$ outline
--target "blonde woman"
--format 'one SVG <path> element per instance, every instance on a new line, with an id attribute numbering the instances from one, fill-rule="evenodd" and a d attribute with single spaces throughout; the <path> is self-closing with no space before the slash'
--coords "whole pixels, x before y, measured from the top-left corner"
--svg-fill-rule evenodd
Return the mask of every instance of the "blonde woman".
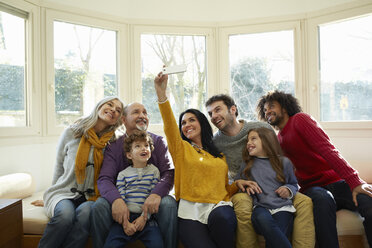
<path id="1" fill-rule="evenodd" d="M 107 143 L 115 138 L 114 132 L 121 124 L 121 119 L 123 104 L 117 97 L 108 97 L 99 101 L 90 115 L 79 119 L 65 130 L 61 136 L 57 148 L 57 156 L 52 185 L 44 194 L 44 205 L 46 213 L 50 220 L 39 243 L 39 247 L 84 247 L 89 234 L 90 224 L 89 219 L 91 206 L 99 194 L 96 183 L 102 163 L 103 157 L 103 151 Z"/>

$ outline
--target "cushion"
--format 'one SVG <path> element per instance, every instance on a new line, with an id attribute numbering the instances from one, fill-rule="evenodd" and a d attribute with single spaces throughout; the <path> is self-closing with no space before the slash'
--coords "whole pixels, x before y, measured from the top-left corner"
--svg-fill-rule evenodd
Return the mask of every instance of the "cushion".
<path id="1" fill-rule="evenodd" d="M 337 214 L 337 229 L 338 235 L 364 235 L 364 230 L 363 221 L 364 219 L 356 212 L 351 211 L 344 209 L 337 211 L 336 216 Z"/>
<path id="2" fill-rule="evenodd" d="M 30 203 L 34 201 L 43 199 L 43 195 L 44 191 L 36 192 L 36 193 L 30 197 L 25 198 L 22 202 L 23 212 L 23 232 L 26 234 L 43 234 L 45 228 L 49 220 L 45 213 L 44 207 L 35 206 Z"/>
<path id="3" fill-rule="evenodd" d="M 35 190 L 35 185 L 30 174 L 24 173 L 15 173 L 13 174 L 9 174 L 4 176 L 0 176 L 0 198 L 8 198 L 22 199 L 28 196 L 32 195 Z"/>

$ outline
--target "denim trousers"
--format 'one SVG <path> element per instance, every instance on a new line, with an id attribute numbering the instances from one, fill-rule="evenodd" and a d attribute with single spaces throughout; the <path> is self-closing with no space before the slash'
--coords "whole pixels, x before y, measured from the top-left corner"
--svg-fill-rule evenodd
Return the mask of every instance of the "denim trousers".
<path id="1" fill-rule="evenodd" d="M 145 247 L 152 248 L 162 248 L 164 247 L 161 233 L 157 223 L 152 217 L 150 220 L 148 220 L 143 230 L 139 232 L 137 232 L 131 236 L 129 236 L 124 232 L 123 227 L 119 223 L 115 222 L 111 225 L 109 233 L 104 245 L 104 248 L 120 248 L 125 247 L 126 244 L 137 240 L 141 240 Z M 132 213 L 130 215 L 130 222 L 132 222 L 142 214 Z"/>
<path id="2" fill-rule="evenodd" d="M 65 199 L 58 202 L 54 210 L 54 215 L 51 219 L 47 225 L 38 247 L 41 248 L 59 247 L 70 248 L 74 247 L 79 248 L 84 247 L 87 240 L 89 236 L 90 226 L 90 217 L 91 205 L 94 203 L 91 201 L 87 201 L 80 204 L 76 209 L 73 202 L 69 199 Z"/>
<path id="3" fill-rule="evenodd" d="M 291 243 L 288 238 L 291 237 L 292 232 L 293 228 L 294 214 L 290 212 L 286 211 L 281 211 L 276 213 L 272 215 L 266 208 L 260 206 L 256 206 L 252 212 L 252 218 L 251 216 L 253 226 L 257 234 L 263 235 L 265 239 L 266 247 L 269 248 L 290 248 L 292 247 Z"/>
<path id="4" fill-rule="evenodd" d="M 352 197 L 352 193 L 350 188 L 344 180 L 339 181 L 323 187 L 313 187 L 303 192 L 312 199 L 313 203 L 314 220 L 317 244 L 321 248 L 334 248 L 339 247 L 336 225 L 336 211 L 342 209 L 347 209 L 353 211 L 358 211 L 363 218 L 364 216 L 364 226 L 367 239 L 370 247 L 372 247 L 372 198 L 364 194 L 358 194 L 357 197 L 358 207 L 355 206 Z"/>
<path id="5" fill-rule="evenodd" d="M 177 248 L 177 203 L 173 197 L 168 195 L 163 197 L 160 204 L 158 213 L 155 215 L 160 231 L 162 235 L 165 248 Z M 91 222 L 92 243 L 94 248 L 102 248 L 108 235 L 111 226 L 114 222 L 112 216 L 111 208 L 111 204 L 103 197 L 99 197 L 96 202 L 92 205 Z"/>
<path id="6" fill-rule="evenodd" d="M 198 221 L 194 220 L 178 218 L 179 222 L 179 236 L 182 243 L 185 248 L 231 248 L 235 247 L 235 236 L 236 232 L 237 220 L 233 208 L 229 206 L 221 206 L 214 209 L 210 214 L 208 218 L 208 223 L 204 224 Z"/>

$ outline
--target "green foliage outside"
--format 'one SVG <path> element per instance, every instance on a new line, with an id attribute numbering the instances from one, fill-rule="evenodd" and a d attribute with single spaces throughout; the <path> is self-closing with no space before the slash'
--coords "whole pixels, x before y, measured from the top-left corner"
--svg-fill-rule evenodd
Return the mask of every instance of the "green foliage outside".
<path id="1" fill-rule="evenodd" d="M 246 59 L 235 65 L 231 69 L 232 94 L 238 105 L 240 118 L 251 119 L 256 119 L 255 110 L 257 100 L 268 91 L 277 89 L 293 94 L 294 82 L 281 82 L 276 85 L 271 83 L 268 76 L 269 74 L 265 61 L 258 59 Z M 337 82 L 328 90 L 322 89 L 321 101 L 322 121 L 363 120 L 372 120 L 372 82 L 360 81 L 354 82 Z M 55 73 L 55 84 L 56 111 L 81 112 L 82 89 L 85 78 L 85 72 L 62 69 L 57 69 Z M 17 111 L 24 110 L 24 68 L 20 66 L 4 65 L 0 65 L 0 111 Z M 147 75 L 147 77 L 142 79 L 143 99 L 143 103 L 151 116 L 151 123 L 161 123 L 161 117 L 158 109 L 156 96 L 153 81 L 155 75 Z M 104 96 L 117 95 L 116 82 L 116 75 L 104 74 Z M 191 94 L 191 89 L 185 89 L 187 94 Z M 186 102 L 184 106 L 190 106 L 192 102 Z M 204 97 L 207 92 L 203 92 Z M 177 117 L 179 113 L 175 113 Z"/>
<path id="2" fill-rule="evenodd" d="M 83 88 L 84 82 L 86 78 L 86 74 L 81 70 L 57 69 L 55 72 L 55 108 L 56 112 L 65 111 L 82 113 Z M 0 65 L 0 110 L 7 110 L 11 111 L 24 110 L 24 69 L 22 66 L 4 65 Z M 104 90 L 104 96 L 108 96 L 117 95 L 116 82 L 116 76 L 109 74 L 103 74 Z"/>

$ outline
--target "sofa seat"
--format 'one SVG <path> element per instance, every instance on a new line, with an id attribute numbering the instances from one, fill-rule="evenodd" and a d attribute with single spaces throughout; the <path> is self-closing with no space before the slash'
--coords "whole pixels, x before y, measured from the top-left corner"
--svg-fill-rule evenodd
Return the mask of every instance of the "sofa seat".
<path id="1" fill-rule="evenodd" d="M 49 220 L 49 219 L 46 215 L 43 207 L 38 207 L 31 204 L 32 201 L 43 199 L 43 191 L 41 191 L 33 194 L 33 195 L 22 200 L 23 208 L 23 226 L 24 234 L 42 234 Z"/>
<path id="2" fill-rule="evenodd" d="M 23 248 L 36 248 L 39 241 L 49 220 L 45 214 L 43 207 L 36 207 L 31 204 L 32 201 L 42 199 L 43 195 L 43 191 L 35 192 L 35 186 L 31 176 L 26 173 L 16 173 L 3 176 L 0 176 L 0 198 L 15 198 L 22 199 L 23 215 L 23 226 L 24 230 L 23 243 Z M 363 218 L 358 213 L 347 210 L 337 211 L 337 227 L 340 243 L 340 247 L 345 248 L 359 248 L 368 247 L 367 241 L 365 236 L 363 224 Z M 135 248 L 144 247 L 141 242 L 134 242 L 125 247 Z M 90 239 L 86 247 L 92 247 Z M 259 241 L 263 241 L 261 236 Z M 262 246 L 264 242 L 260 242 Z"/>

